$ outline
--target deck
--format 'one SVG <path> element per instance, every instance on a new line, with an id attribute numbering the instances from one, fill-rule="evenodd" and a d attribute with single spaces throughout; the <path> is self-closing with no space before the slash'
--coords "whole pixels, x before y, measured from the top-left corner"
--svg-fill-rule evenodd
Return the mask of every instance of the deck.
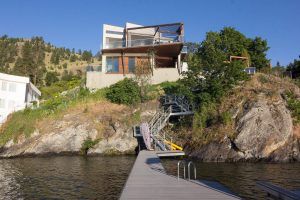
<path id="1" fill-rule="evenodd" d="M 154 151 L 141 151 L 138 156 L 133 167 L 125 185 L 122 192 L 120 199 L 122 200 L 133 199 L 170 199 L 174 200 L 179 199 L 220 199 L 224 200 L 229 199 L 241 199 L 222 190 L 215 189 L 204 184 L 197 184 L 197 182 L 193 182 L 182 179 L 177 180 L 177 177 L 167 175 L 158 157 Z"/>

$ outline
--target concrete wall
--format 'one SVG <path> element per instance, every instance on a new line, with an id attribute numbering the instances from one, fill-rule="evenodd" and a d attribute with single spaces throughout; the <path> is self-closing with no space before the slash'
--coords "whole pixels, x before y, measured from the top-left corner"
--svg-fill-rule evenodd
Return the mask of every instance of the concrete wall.
<path id="1" fill-rule="evenodd" d="M 92 72 L 87 72 L 87 77 L 86 84 L 87 88 L 92 89 L 98 89 L 102 88 L 107 87 L 125 78 L 126 77 L 131 78 L 135 76 L 132 74 L 128 74 L 124 76 L 123 74 L 107 74 L 103 72 L 99 72 L 91 71 Z M 175 81 L 179 79 L 181 77 L 178 72 L 177 68 L 158 68 L 154 70 L 153 75 L 151 79 L 151 83 L 154 84 L 158 84 L 167 81 Z"/>

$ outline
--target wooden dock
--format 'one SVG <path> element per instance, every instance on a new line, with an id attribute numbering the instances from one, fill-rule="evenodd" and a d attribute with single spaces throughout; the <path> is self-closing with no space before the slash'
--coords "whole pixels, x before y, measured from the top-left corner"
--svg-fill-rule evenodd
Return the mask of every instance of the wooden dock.
<path id="1" fill-rule="evenodd" d="M 177 177 L 167 175 L 161 163 L 159 158 L 154 151 L 141 151 L 138 156 L 132 169 L 130 174 L 124 187 L 120 199 L 122 200 L 137 199 L 141 200 L 142 199 L 170 199 L 174 200 L 191 199 L 220 199 L 224 200 L 229 199 L 240 199 L 239 197 L 235 196 L 224 191 L 213 188 L 208 186 L 204 184 L 197 184 L 196 180 L 194 182 L 181 179 L 178 180 Z"/>

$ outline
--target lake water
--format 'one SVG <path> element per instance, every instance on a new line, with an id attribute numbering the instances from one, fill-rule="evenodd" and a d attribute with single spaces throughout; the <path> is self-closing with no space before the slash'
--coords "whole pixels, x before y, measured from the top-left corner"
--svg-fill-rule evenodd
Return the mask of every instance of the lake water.
<path id="1" fill-rule="evenodd" d="M 6 159 L 0 160 L 0 199 L 118 199 L 135 160 L 134 156 L 93 157 L 86 158 L 78 156 L 61 156 L 57 157 L 33 158 L 24 158 Z M 195 162 L 197 167 L 197 171 L 199 179 L 216 180 L 222 183 L 239 195 L 247 199 L 262 199 L 267 196 L 254 185 L 257 180 L 268 180 L 289 189 L 300 188 L 300 163 L 290 164 L 264 164 L 260 163 L 256 164 L 238 163 L 203 163 Z M 177 160 L 169 159 L 163 159 L 162 162 L 168 172 L 177 176 Z"/>

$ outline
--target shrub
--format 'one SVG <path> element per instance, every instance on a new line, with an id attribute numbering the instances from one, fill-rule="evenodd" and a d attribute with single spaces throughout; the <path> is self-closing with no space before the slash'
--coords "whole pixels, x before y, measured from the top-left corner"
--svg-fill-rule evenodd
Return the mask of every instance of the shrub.
<path id="1" fill-rule="evenodd" d="M 299 123 L 300 121 L 300 100 L 297 99 L 293 93 L 287 93 L 287 101 L 288 107 L 291 111 L 296 123 Z"/>
<path id="2" fill-rule="evenodd" d="M 232 118 L 230 113 L 226 111 L 220 114 L 220 120 L 222 124 L 227 125 L 228 125 L 232 123 Z"/>
<path id="3" fill-rule="evenodd" d="M 92 140 L 89 136 L 82 144 L 81 150 L 80 151 L 82 155 L 86 155 L 88 150 L 96 145 L 100 140 L 101 139 Z"/>
<path id="4" fill-rule="evenodd" d="M 121 104 L 132 105 L 141 101 L 139 85 L 133 79 L 125 78 L 124 80 L 120 81 L 115 84 L 111 85 L 108 89 L 106 96 L 111 102 Z"/>

